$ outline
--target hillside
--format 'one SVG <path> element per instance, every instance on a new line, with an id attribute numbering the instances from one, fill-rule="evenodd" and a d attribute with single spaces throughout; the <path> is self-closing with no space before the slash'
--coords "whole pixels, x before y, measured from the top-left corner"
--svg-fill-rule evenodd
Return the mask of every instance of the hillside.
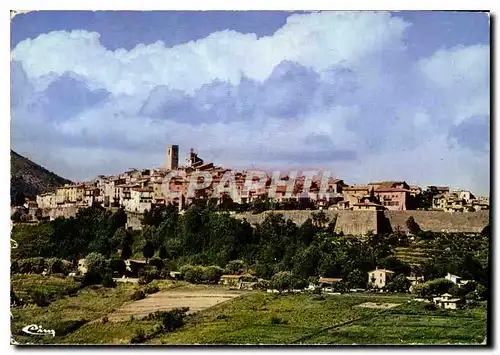
<path id="1" fill-rule="evenodd" d="M 53 189 L 67 183 L 71 183 L 71 181 L 61 177 L 51 172 L 37 164 L 11 150 L 11 204 L 17 195 L 21 193 L 28 197 L 33 197 L 39 194 Z"/>

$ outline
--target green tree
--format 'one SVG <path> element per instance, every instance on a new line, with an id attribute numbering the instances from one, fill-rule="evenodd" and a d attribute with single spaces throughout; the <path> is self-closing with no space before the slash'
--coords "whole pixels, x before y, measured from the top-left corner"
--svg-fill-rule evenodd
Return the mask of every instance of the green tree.
<path id="1" fill-rule="evenodd" d="M 403 293 L 408 291 L 411 285 L 411 282 L 407 279 L 405 275 L 401 274 L 400 274 L 395 277 L 388 283 L 387 288 L 390 292 L 396 292 Z"/>
<path id="2" fill-rule="evenodd" d="M 132 255 L 132 251 L 131 247 L 127 244 L 128 245 L 124 245 L 121 251 L 121 259 L 124 260 L 129 260 Z"/>
<path id="3" fill-rule="evenodd" d="M 143 248 L 143 255 L 146 259 L 146 264 L 148 261 L 148 259 L 152 258 L 155 252 L 153 244 L 149 241 L 148 240 Z"/>
<path id="4" fill-rule="evenodd" d="M 272 277 L 270 284 L 271 288 L 278 290 L 280 293 L 286 290 L 289 290 L 292 286 L 293 278 L 291 273 L 290 272 L 282 271 L 284 272 L 279 272 Z"/>
<path id="5" fill-rule="evenodd" d="M 165 245 L 161 245 L 159 249 L 159 258 L 163 260 L 164 259 L 166 259 L 167 255 L 167 251 Z"/>
<path id="6" fill-rule="evenodd" d="M 411 216 L 407 219 L 406 224 L 406 225 L 411 234 L 418 234 L 421 230 L 419 226 L 414 219 L 413 216 Z"/>
<path id="7" fill-rule="evenodd" d="M 346 280 L 346 281 L 350 288 L 366 288 L 367 284 L 367 278 L 366 273 L 365 273 L 358 269 L 355 269 L 347 275 Z"/>

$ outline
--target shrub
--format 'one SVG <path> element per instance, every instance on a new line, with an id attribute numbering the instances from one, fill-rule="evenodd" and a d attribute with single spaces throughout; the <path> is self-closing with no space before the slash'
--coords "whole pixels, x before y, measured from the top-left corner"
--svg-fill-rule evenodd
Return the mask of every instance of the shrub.
<path id="1" fill-rule="evenodd" d="M 226 265 L 225 269 L 227 269 L 229 273 L 234 274 L 239 274 L 243 272 L 244 272 L 245 263 L 241 260 L 232 260 Z"/>
<path id="2" fill-rule="evenodd" d="M 153 259 L 149 260 L 149 264 L 156 267 L 158 270 L 162 270 L 164 267 L 164 263 L 162 259 L 158 258 L 151 258 Z"/>
<path id="3" fill-rule="evenodd" d="M 102 284 L 104 287 L 113 288 L 117 286 L 116 282 L 113 278 L 111 274 L 111 273 L 110 269 L 108 272 L 106 272 L 102 278 Z"/>
<path id="4" fill-rule="evenodd" d="M 185 307 L 181 308 L 177 308 L 170 311 L 159 311 L 149 314 L 146 318 L 146 320 L 154 320 L 158 321 L 161 326 L 161 330 L 166 332 L 170 332 L 184 325 L 184 319 L 189 308 Z"/>
<path id="5" fill-rule="evenodd" d="M 23 305 L 21 300 L 15 293 L 11 288 L 10 295 L 10 301 L 11 307 L 15 307 Z"/>
<path id="6" fill-rule="evenodd" d="M 143 269 L 139 270 L 138 277 L 139 275 L 139 280 L 142 280 L 140 284 L 147 284 L 154 280 L 159 279 L 160 279 L 160 273 L 156 267 L 152 266 L 147 266 Z"/>
<path id="7" fill-rule="evenodd" d="M 81 320 L 74 320 L 62 321 L 60 322 L 54 327 L 53 328 L 57 336 L 64 336 L 75 331 L 88 322 L 84 319 L 79 319 Z"/>
<path id="8" fill-rule="evenodd" d="M 276 289 L 281 292 L 290 289 L 292 286 L 293 277 L 291 273 L 290 272 L 282 271 L 283 272 L 279 272 L 272 277 L 270 284 L 271 288 Z"/>
<path id="9" fill-rule="evenodd" d="M 11 274 L 14 274 L 19 273 L 19 265 L 17 260 L 12 260 L 11 263 L 10 270 Z"/>
<path id="10" fill-rule="evenodd" d="M 144 276 L 142 276 L 138 278 L 138 284 L 141 285 L 145 285 L 149 283 L 150 282 L 148 278 Z"/>
<path id="11" fill-rule="evenodd" d="M 433 303 L 428 303 L 424 305 L 424 307 L 426 310 L 430 310 L 432 311 L 437 309 L 437 306 Z"/>
<path id="12" fill-rule="evenodd" d="M 47 260 L 47 270 L 50 274 L 54 274 L 63 273 L 63 263 L 61 259 L 57 258 L 51 258 Z"/>
<path id="13" fill-rule="evenodd" d="M 50 296 L 48 293 L 41 290 L 36 289 L 34 290 L 28 290 L 28 294 L 31 300 L 31 302 L 35 304 L 40 307 L 44 307 L 49 305 L 50 303 Z"/>
<path id="14" fill-rule="evenodd" d="M 144 299 L 146 296 L 144 292 L 145 291 L 139 290 L 135 290 L 131 297 L 131 300 L 137 301 L 138 300 Z"/>
<path id="15" fill-rule="evenodd" d="M 86 261 L 87 269 L 89 273 L 104 274 L 107 264 L 106 260 L 103 255 L 97 253 L 91 252 L 93 253 L 88 254 L 86 258 L 85 257 Z"/>
<path id="16" fill-rule="evenodd" d="M 180 270 L 181 275 L 185 281 L 192 283 L 198 284 L 202 282 L 203 270 L 204 269 L 200 266 L 184 265 Z"/>
<path id="17" fill-rule="evenodd" d="M 148 285 L 144 288 L 144 292 L 147 294 L 152 294 L 158 292 L 160 289 L 157 283 L 153 281 L 152 283 Z"/>
<path id="18" fill-rule="evenodd" d="M 274 316 L 271 319 L 271 324 L 276 325 L 282 324 L 286 324 L 288 323 L 287 321 L 283 321 L 281 318 Z"/>
<path id="19" fill-rule="evenodd" d="M 119 276 L 122 276 L 126 271 L 126 266 L 125 262 L 121 259 L 117 258 L 113 258 L 109 260 L 109 268 L 110 268 L 112 272 L 117 272 Z"/>
<path id="20" fill-rule="evenodd" d="M 266 290 L 270 288 L 270 284 L 269 281 L 263 280 L 258 282 L 254 285 L 254 287 L 255 289 Z"/>
<path id="21" fill-rule="evenodd" d="M 105 324 L 109 322 L 109 320 L 107 316 L 104 316 L 102 320 L 102 324 Z"/>
<path id="22" fill-rule="evenodd" d="M 17 262 L 18 267 L 18 271 L 23 274 L 32 273 L 40 274 L 44 271 L 45 267 L 45 263 L 43 258 L 41 257 L 34 257 L 36 258 L 19 259 Z"/>
<path id="23" fill-rule="evenodd" d="M 202 267 L 202 274 L 201 278 L 203 282 L 210 283 L 218 283 L 222 275 L 223 271 L 220 267 L 216 266 L 210 266 L 206 267 Z"/>
<path id="24" fill-rule="evenodd" d="M 161 270 L 159 274 L 159 279 L 168 279 L 172 278 L 170 276 L 170 272 L 167 270 Z"/>
<path id="25" fill-rule="evenodd" d="M 147 338 L 143 329 L 137 329 L 134 334 L 130 341 L 131 344 L 137 344 L 144 343 L 147 339 Z"/>
<path id="26" fill-rule="evenodd" d="M 96 272 L 87 272 L 83 277 L 82 281 L 81 281 L 83 286 L 91 286 L 96 285 L 101 283 L 103 278 L 101 274 Z"/>

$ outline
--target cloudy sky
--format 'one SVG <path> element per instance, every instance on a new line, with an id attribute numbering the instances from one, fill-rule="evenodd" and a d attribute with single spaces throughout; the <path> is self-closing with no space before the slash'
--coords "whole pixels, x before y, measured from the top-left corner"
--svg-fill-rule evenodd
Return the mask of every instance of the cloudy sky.
<path id="1" fill-rule="evenodd" d="M 165 144 L 179 144 L 182 159 L 193 146 L 206 161 L 233 168 L 252 167 L 326 170 L 352 184 L 384 179 L 405 180 L 410 183 L 444 185 L 470 189 L 479 194 L 488 194 L 490 182 L 490 100 L 489 17 L 484 13 L 424 12 L 301 12 L 34 12 L 15 16 L 11 26 L 11 148 L 62 176 L 75 180 L 90 179 L 99 174 L 113 174 L 132 168 L 159 167 L 164 163 Z"/>

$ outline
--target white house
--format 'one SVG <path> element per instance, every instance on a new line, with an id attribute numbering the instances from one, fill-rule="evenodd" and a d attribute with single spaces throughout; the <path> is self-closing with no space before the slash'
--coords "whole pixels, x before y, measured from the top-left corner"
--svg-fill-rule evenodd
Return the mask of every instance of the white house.
<path id="1" fill-rule="evenodd" d="M 386 269 L 378 269 L 378 267 L 374 270 L 369 272 L 368 281 L 368 282 L 373 284 L 373 287 L 378 288 L 384 288 L 391 280 L 394 275 L 394 272 L 390 270 Z"/>
<path id="2" fill-rule="evenodd" d="M 457 306 L 463 302 L 460 298 L 450 298 L 453 296 L 450 294 L 446 293 L 442 295 L 440 296 L 442 297 L 434 297 L 433 300 L 435 304 L 442 308 L 449 309 L 455 309 L 459 308 Z"/>

